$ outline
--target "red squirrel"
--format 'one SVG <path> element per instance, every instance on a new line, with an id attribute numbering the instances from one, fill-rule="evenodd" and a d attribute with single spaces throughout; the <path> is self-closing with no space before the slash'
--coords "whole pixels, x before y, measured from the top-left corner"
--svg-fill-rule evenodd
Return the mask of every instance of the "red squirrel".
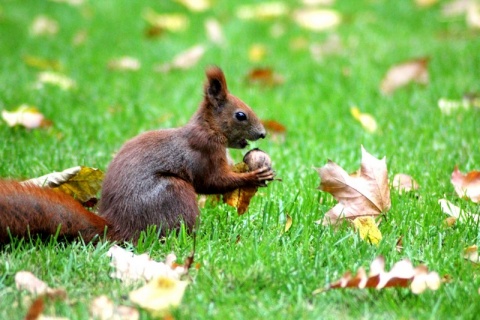
<path id="1" fill-rule="evenodd" d="M 265 186 L 265 181 L 274 180 L 274 171 L 267 166 L 245 173 L 234 173 L 228 164 L 226 148 L 244 149 L 248 144 L 247 140 L 253 141 L 265 137 L 265 129 L 251 108 L 228 91 L 224 74 L 219 67 L 211 67 L 206 70 L 207 81 L 204 86 L 204 97 L 197 111 L 186 125 L 178 128 L 155 130 L 143 133 L 126 142 L 110 163 L 103 183 L 98 215 L 86 210 L 72 198 L 49 189 L 24 185 L 11 181 L 0 181 L 0 243 L 7 243 L 11 236 L 41 235 L 48 236 L 57 233 L 60 237 L 73 238 L 80 236 L 87 242 L 105 234 L 107 239 L 114 241 L 137 241 L 140 232 L 155 224 L 163 236 L 167 230 L 177 229 L 183 222 L 191 232 L 198 217 L 197 194 L 219 194 L 228 192 L 240 187 Z"/>

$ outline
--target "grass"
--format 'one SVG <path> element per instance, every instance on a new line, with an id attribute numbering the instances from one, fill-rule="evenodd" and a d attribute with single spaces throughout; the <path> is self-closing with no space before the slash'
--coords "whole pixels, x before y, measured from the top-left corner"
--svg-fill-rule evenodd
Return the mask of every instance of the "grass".
<path id="1" fill-rule="evenodd" d="M 129 138 L 145 130 L 184 125 L 201 100 L 204 67 L 214 63 L 224 68 L 231 91 L 252 106 L 261 119 L 276 119 L 289 129 L 284 144 L 267 139 L 253 144 L 270 154 L 282 183 L 274 182 L 255 198 L 248 213 L 239 217 L 233 209 L 224 205 L 202 208 L 202 221 L 197 235 L 195 259 L 201 264 L 178 309 L 173 311 L 174 318 L 250 319 L 255 318 L 320 319 L 349 318 L 388 319 L 474 319 L 478 313 L 479 267 L 464 260 L 460 254 L 467 245 L 480 244 L 479 225 L 466 222 L 447 229 L 442 224 L 445 217 L 436 201 L 444 197 L 477 214 L 479 206 L 456 198 L 449 178 L 455 164 L 464 172 L 480 168 L 480 115 L 478 110 L 460 110 L 447 117 L 437 107 L 439 98 L 460 99 L 465 92 L 480 93 L 480 33 L 467 27 L 463 18 L 443 18 L 440 4 L 419 9 L 412 1 L 337 1 L 333 8 L 343 15 L 343 23 L 333 31 L 318 33 L 303 30 L 285 16 L 274 21 L 243 21 L 234 14 L 240 5 L 234 1 L 219 1 L 206 13 L 192 14 L 175 2 L 90 1 L 78 7 L 42 0 L 16 0 L 0 2 L 0 108 L 11 110 L 24 103 L 36 106 L 55 124 L 50 129 L 28 130 L 0 125 L 0 176 L 23 179 L 82 164 L 106 170 L 113 153 Z M 117 303 L 128 304 L 126 296 L 131 289 L 110 278 L 109 259 L 104 255 L 111 244 L 87 245 L 23 240 L 0 250 L 0 319 L 22 319 L 30 305 L 29 294 L 16 290 L 13 276 L 20 270 L 30 270 L 53 287 L 64 287 L 68 293 L 68 300 L 47 304 L 45 314 L 86 320 L 91 299 L 105 293 Z M 390 178 L 400 172 L 412 175 L 422 187 L 415 196 L 401 196 L 392 191 L 392 207 L 380 227 L 384 237 L 378 248 L 363 241 L 351 229 L 333 230 L 314 224 L 336 201 L 316 189 L 320 181 L 313 167 L 320 167 L 330 158 L 350 172 L 359 168 L 361 145 L 378 157 L 386 156 Z M 405 257 L 452 279 L 437 291 L 414 295 L 406 289 L 370 290 L 337 290 L 313 296 L 312 291 L 338 279 L 345 271 L 367 266 L 378 255 L 385 256 L 388 267 Z M 430 83 L 426 86 L 412 84 L 386 97 L 379 92 L 379 83 L 390 66 L 410 58 L 429 56 Z M 55 86 L 33 89 L 38 71 L 22 62 L 26 55 L 58 60 L 63 66 L 62 72 L 76 81 L 78 88 L 65 92 Z M 141 16 L 147 6 L 159 12 L 186 12 L 191 22 L 186 32 L 165 34 L 156 40 L 144 37 L 146 23 Z M 182 259 L 192 250 L 192 236 L 171 234 L 163 244 L 155 240 L 132 248 L 138 253 L 147 252 L 158 260 L 173 251 Z M 152 71 L 154 65 L 171 60 L 174 55 L 198 43 L 207 43 L 209 48 L 199 64 L 187 70 L 161 74 Z M 307 49 L 293 50 L 290 43 L 299 39 L 321 44 L 333 34 L 338 35 L 343 49 L 316 62 Z M 268 66 L 286 78 L 284 84 L 273 87 L 247 85 L 243 78 L 254 66 Z M 55 36 L 35 37 L 28 32 L 34 18 L 43 13 L 59 22 L 60 30 Z M 223 48 L 209 44 L 203 30 L 203 20 L 214 16 L 221 22 L 227 40 Z M 136 72 L 117 72 L 106 69 L 110 59 L 128 55 L 140 59 L 143 68 Z M 374 134 L 366 133 L 350 115 L 352 105 L 376 117 L 380 130 Z M 248 60 L 248 50 L 254 44 L 264 44 L 268 54 L 260 64 Z M 85 43 L 76 47 L 71 41 L 81 29 L 88 35 Z M 269 31 L 274 23 L 285 31 L 280 38 L 272 38 Z M 288 233 L 282 233 L 287 212 L 294 222 Z M 397 253 L 395 244 L 403 236 L 404 250 Z M 244 152 L 234 151 L 233 156 L 238 160 Z M 292 0 L 291 9 L 300 6 Z"/>

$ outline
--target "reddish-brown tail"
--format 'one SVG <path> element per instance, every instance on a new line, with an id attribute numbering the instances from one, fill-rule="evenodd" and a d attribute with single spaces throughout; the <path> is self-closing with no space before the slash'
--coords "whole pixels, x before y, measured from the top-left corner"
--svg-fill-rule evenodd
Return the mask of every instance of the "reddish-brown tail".
<path id="1" fill-rule="evenodd" d="M 70 196 L 50 189 L 46 189 L 34 186 L 23 185 L 17 182 L 0 180 L 0 243 L 4 243 L 9 242 L 10 237 L 9 233 L 15 237 L 25 237 L 29 235 L 39 235 L 43 237 L 54 235 L 58 232 L 60 238 L 72 239 L 76 237 L 81 236 L 85 241 L 89 242 L 94 239 L 97 235 L 102 236 L 109 225 L 105 219 L 87 210 Z"/>

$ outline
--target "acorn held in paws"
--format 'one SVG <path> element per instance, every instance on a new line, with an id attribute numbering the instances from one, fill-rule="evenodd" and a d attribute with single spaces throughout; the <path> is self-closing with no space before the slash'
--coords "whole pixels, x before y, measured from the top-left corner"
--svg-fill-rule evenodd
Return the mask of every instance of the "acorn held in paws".
<path id="1" fill-rule="evenodd" d="M 243 160 L 248 166 L 251 171 L 255 170 L 260 168 L 267 167 L 271 168 L 272 163 L 271 159 L 268 154 L 261 150 L 257 148 L 256 148 L 247 152 L 244 157 Z"/>

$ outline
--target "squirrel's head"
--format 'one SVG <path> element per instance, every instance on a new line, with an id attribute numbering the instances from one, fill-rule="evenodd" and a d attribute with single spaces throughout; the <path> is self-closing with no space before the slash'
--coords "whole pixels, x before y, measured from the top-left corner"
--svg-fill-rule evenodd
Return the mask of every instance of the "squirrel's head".
<path id="1" fill-rule="evenodd" d="M 211 67 L 206 70 L 207 81 L 204 88 L 205 98 L 205 107 L 210 109 L 213 115 L 214 124 L 226 138 L 228 147 L 240 149 L 245 148 L 248 144 L 247 140 L 253 141 L 266 137 L 266 132 L 261 122 L 251 108 L 238 98 L 228 92 L 226 81 L 223 71 L 217 67 Z"/>

